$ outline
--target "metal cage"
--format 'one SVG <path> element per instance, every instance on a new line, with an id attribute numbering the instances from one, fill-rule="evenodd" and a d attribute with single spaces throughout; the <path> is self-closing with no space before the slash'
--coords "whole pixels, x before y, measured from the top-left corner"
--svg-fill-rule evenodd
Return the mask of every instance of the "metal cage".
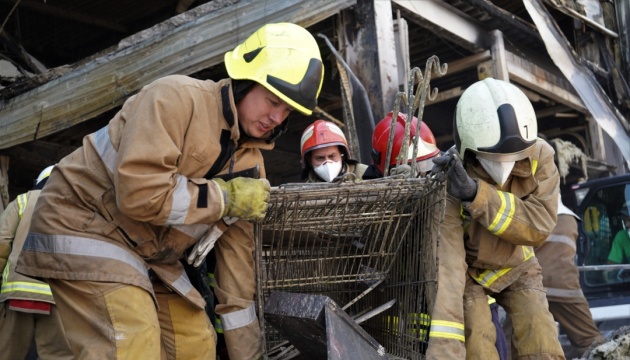
<path id="1" fill-rule="evenodd" d="M 362 327 L 382 345 L 391 356 L 409 359 L 423 358 L 428 332 L 429 310 L 434 297 L 437 266 L 437 237 L 439 224 L 444 213 L 445 185 L 422 178 L 406 179 L 393 177 L 357 182 L 302 184 L 288 184 L 271 190 L 269 206 L 265 219 L 255 225 L 256 248 L 255 253 L 258 311 L 266 352 L 269 359 L 288 359 L 300 356 L 273 328 L 265 324 L 264 313 L 265 300 L 273 291 L 322 294 L 330 297 L 350 315 L 357 317 L 391 300 L 396 300 L 394 306 L 362 323 Z"/>

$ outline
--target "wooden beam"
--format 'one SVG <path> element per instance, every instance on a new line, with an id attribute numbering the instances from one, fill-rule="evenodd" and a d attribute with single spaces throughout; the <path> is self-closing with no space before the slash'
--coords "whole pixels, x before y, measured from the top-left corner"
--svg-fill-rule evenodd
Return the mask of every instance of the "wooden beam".
<path id="1" fill-rule="evenodd" d="M 543 95 L 559 103 L 583 113 L 587 112 L 586 108 L 581 100 L 575 93 L 571 84 L 563 77 L 558 76 L 544 69 L 513 53 L 506 51 L 506 56 L 508 64 L 508 69 L 511 81 L 518 83 Z"/>
<path id="2" fill-rule="evenodd" d="M 488 35 L 487 31 L 475 20 L 463 14 L 442 0 L 425 0 L 421 1 L 413 0 L 392 0 L 392 5 L 395 9 L 399 9 L 405 18 L 433 32 L 441 37 L 453 42 L 472 52 L 480 52 L 484 50 L 488 47 L 487 39 Z"/>
<path id="3" fill-rule="evenodd" d="M 191 74 L 223 62 L 224 53 L 232 49 L 265 23 L 278 22 L 292 22 L 308 27 L 357 3 L 351 0 L 290 0 L 267 2 L 252 0 L 244 0 L 189 20 L 188 12 L 153 27 L 154 36 L 96 58 L 49 82 L 4 102 L 0 107 L 0 149 L 41 138 L 80 123 L 121 105 L 127 97 L 135 93 L 143 86 L 161 77 L 171 74 Z M 220 6 L 213 1 L 192 10 L 204 7 Z"/>

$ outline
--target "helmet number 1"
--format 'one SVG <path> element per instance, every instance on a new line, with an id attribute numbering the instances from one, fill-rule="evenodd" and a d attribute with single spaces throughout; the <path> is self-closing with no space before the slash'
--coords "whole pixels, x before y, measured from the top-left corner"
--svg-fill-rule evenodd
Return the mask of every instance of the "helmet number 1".
<path id="1" fill-rule="evenodd" d="M 525 138 L 527 139 L 529 138 L 528 131 L 528 125 L 524 125 L 525 131 L 526 129 L 526 134 Z"/>

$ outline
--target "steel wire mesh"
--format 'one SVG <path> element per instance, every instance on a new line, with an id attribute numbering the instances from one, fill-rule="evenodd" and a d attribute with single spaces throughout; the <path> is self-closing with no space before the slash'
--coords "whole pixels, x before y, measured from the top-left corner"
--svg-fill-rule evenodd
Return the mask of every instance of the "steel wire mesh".
<path id="1" fill-rule="evenodd" d="M 366 321 L 362 326 L 393 355 L 411 359 L 422 358 L 427 333 L 423 320 L 434 297 L 437 227 L 443 213 L 444 185 L 423 179 L 386 178 L 352 183 L 330 184 L 291 184 L 272 189 L 266 218 L 255 226 L 258 312 L 266 347 L 270 349 L 284 341 L 277 331 L 265 324 L 263 313 L 265 299 L 274 291 L 283 291 L 327 295 L 353 315 L 361 314 L 392 299 L 397 299 L 394 307 Z M 276 355 L 275 359 L 288 359 L 296 355 Z"/>

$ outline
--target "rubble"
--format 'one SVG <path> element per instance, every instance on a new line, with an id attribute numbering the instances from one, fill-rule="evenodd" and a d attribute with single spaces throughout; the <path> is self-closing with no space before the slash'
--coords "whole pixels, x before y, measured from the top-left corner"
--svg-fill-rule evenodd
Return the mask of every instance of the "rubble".
<path id="1" fill-rule="evenodd" d="M 579 360 L 630 360 L 630 326 L 624 326 L 613 333 L 608 341 L 591 349 L 587 350 Z"/>

